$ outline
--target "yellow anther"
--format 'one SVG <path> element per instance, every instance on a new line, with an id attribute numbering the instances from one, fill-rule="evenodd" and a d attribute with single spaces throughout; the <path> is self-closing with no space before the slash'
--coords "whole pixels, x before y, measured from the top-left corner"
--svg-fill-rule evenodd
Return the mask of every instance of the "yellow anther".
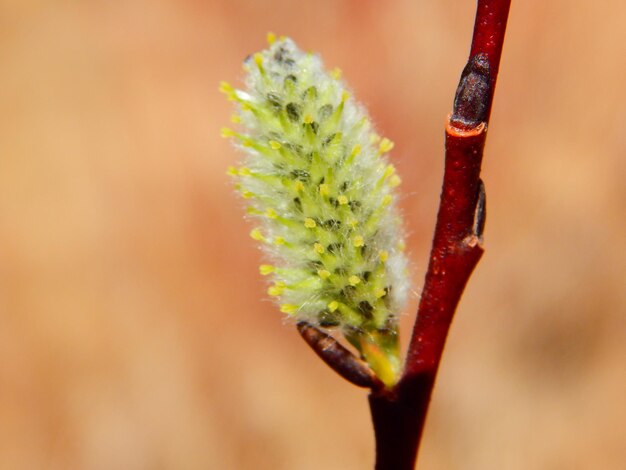
<path id="1" fill-rule="evenodd" d="M 350 219 L 349 219 L 347 223 L 351 228 L 355 228 L 358 224 L 358 221 L 356 219 L 352 218 Z"/>
<path id="2" fill-rule="evenodd" d="M 317 224 L 316 223 L 313 219 L 309 218 L 306 218 L 304 222 L 304 226 L 307 228 L 315 228 Z"/>
<path id="3" fill-rule="evenodd" d="M 263 64 L 263 57 L 261 53 L 258 53 L 254 54 L 254 61 L 257 66 L 261 69 Z"/>
<path id="4" fill-rule="evenodd" d="M 267 275 L 273 272 L 274 272 L 274 266 L 265 264 L 259 266 L 259 271 L 261 275 Z"/>
<path id="5" fill-rule="evenodd" d="M 284 291 L 284 287 L 276 285 L 272 286 L 270 286 L 267 291 L 267 293 L 271 296 L 280 296 Z"/>
<path id="6" fill-rule="evenodd" d="M 319 191 L 320 195 L 325 196 L 327 196 L 329 193 L 329 185 L 327 184 L 320 184 L 319 187 Z"/>
<path id="7" fill-rule="evenodd" d="M 358 235 L 353 238 L 353 245 L 356 247 L 360 247 L 364 246 L 364 240 L 362 236 Z"/>
<path id="8" fill-rule="evenodd" d="M 387 261 L 389 256 L 389 253 L 385 250 L 381 250 L 379 253 L 379 257 L 380 259 L 383 263 Z"/>
<path id="9" fill-rule="evenodd" d="M 397 175 L 393 175 L 389 180 L 389 186 L 393 188 L 398 187 L 401 183 L 401 178 Z"/>
<path id="10" fill-rule="evenodd" d="M 328 310 L 332 313 L 332 312 L 336 311 L 339 306 L 339 303 L 336 301 L 331 301 L 327 306 Z"/>
<path id="11" fill-rule="evenodd" d="M 257 241 L 261 241 L 265 239 L 265 238 L 259 229 L 253 229 L 250 233 L 250 237 Z"/>
<path id="12" fill-rule="evenodd" d="M 235 90 L 234 89 L 228 82 L 222 81 L 219 86 L 219 91 L 225 94 L 230 94 L 234 93 Z"/>
<path id="13" fill-rule="evenodd" d="M 276 150 L 280 149 L 282 145 L 278 142 L 273 140 L 270 140 L 269 143 L 270 147 L 275 150 Z"/>
<path id="14" fill-rule="evenodd" d="M 238 175 L 238 171 L 237 168 L 233 167 L 234 166 L 229 166 L 227 170 L 227 174 L 231 176 L 236 176 Z"/>
<path id="15" fill-rule="evenodd" d="M 304 185 L 301 180 L 297 180 L 294 184 L 294 189 L 299 192 L 304 190 Z"/>
<path id="16" fill-rule="evenodd" d="M 377 134 L 375 133 L 371 133 L 369 137 L 370 141 L 370 143 L 374 144 L 380 141 L 381 137 Z"/>
<path id="17" fill-rule="evenodd" d="M 393 165 L 389 165 L 385 168 L 384 175 L 383 173 L 384 178 L 387 178 L 391 176 L 395 173 L 395 168 Z"/>
<path id="18" fill-rule="evenodd" d="M 298 308 L 298 306 L 290 304 L 284 304 L 280 306 L 280 311 L 287 314 L 293 314 L 297 312 Z"/>
<path id="19" fill-rule="evenodd" d="M 303 118 L 303 122 L 306 124 L 311 124 L 313 122 L 313 118 L 310 114 L 306 114 Z"/>
<path id="20" fill-rule="evenodd" d="M 268 218 L 273 219 L 275 219 L 279 216 L 273 208 L 267 208 L 265 212 L 265 214 Z"/>
<path id="21" fill-rule="evenodd" d="M 382 200 L 382 205 L 385 206 L 389 205 L 392 201 L 393 200 L 392 196 L 388 194 L 389 195 L 385 195 Z"/>
<path id="22" fill-rule="evenodd" d="M 379 299 L 385 296 L 387 292 L 386 291 L 385 289 L 379 288 L 374 291 L 374 293 L 375 297 Z"/>
<path id="23" fill-rule="evenodd" d="M 332 274 L 327 270 L 321 269 L 317 271 L 318 276 L 323 279 L 327 279 Z"/>
<path id="24" fill-rule="evenodd" d="M 345 103 L 350 97 L 350 93 L 346 91 L 343 91 L 341 98 L 341 101 Z"/>
<path id="25" fill-rule="evenodd" d="M 240 176 L 250 176 L 251 174 L 251 172 L 249 168 L 245 167 L 240 167 L 242 168 L 239 168 L 238 172 Z"/>
<path id="26" fill-rule="evenodd" d="M 233 114 L 230 119 L 231 122 L 237 124 L 241 122 L 241 119 L 239 115 L 235 114 Z"/>
<path id="27" fill-rule="evenodd" d="M 340 79 L 342 75 L 342 71 L 340 68 L 336 67 L 330 73 L 330 74 L 333 79 L 338 80 Z"/>
<path id="28" fill-rule="evenodd" d="M 348 199 L 345 195 L 340 195 L 339 197 L 338 195 L 337 201 L 340 205 L 344 205 L 348 204 L 349 200 Z"/>
<path id="29" fill-rule="evenodd" d="M 244 190 L 242 193 L 242 197 L 245 199 L 249 199 L 254 197 L 254 193 L 251 192 L 247 190 Z"/>
<path id="30" fill-rule="evenodd" d="M 221 129 L 221 137 L 226 138 L 232 137 L 235 136 L 235 132 L 229 128 L 224 127 L 224 128 Z"/>
<path id="31" fill-rule="evenodd" d="M 362 150 L 361 146 L 358 144 L 354 146 L 353 150 L 352 148 L 351 156 L 354 157 L 359 156 Z"/>
<path id="32" fill-rule="evenodd" d="M 361 280 L 358 276 L 354 275 L 353 275 L 348 278 L 348 282 L 351 286 L 355 286 L 359 284 L 361 281 Z"/>
<path id="33" fill-rule="evenodd" d="M 387 138 L 383 138 L 380 143 L 379 147 L 379 151 L 380 153 L 384 153 L 388 152 L 393 149 L 393 148 L 395 144 Z"/>
<path id="34" fill-rule="evenodd" d="M 319 254 L 323 254 L 325 251 L 325 250 L 324 246 L 319 243 L 315 243 L 314 246 L 314 251 Z"/>
<path id="35" fill-rule="evenodd" d="M 252 206 L 248 206 L 247 208 L 246 206 L 246 211 L 248 214 L 255 215 L 260 215 L 263 213 L 260 211 Z"/>
<path id="36" fill-rule="evenodd" d="M 279 236 L 278 236 L 274 238 L 274 243 L 277 245 L 284 245 L 285 243 L 285 239 L 283 237 Z"/>
<path id="37" fill-rule="evenodd" d="M 276 35 L 272 32 L 268 32 L 266 36 L 267 41 L 269 45 L 272 45 L 276 40 Z"/>

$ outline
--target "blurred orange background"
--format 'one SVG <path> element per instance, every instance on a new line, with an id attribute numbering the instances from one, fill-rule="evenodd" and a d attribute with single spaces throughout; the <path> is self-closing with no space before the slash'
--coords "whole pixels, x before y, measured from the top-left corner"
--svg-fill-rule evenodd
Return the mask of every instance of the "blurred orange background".
<path id="1" fill-rule="evenodd" d="M 356 97 L 367 106 L 380 131 L 397 143 L 392 158 L 401 173 L 415 293 L 403 317 L 403 344 L 409 332 L 427 262 L 442 174 L 443 124 L 468 53 L 475 1 L 201 1 L 197 0 L 61 1 L 1 1 L 0 6 L 0 469 L 164 469 L 371 469 L 373 442 L 365 392 L 342 381 L 316 358 L 268 299 L 257 267 L 261 260 L 225 171 L 240 157 L 218 133 L 228 122 L 232 107 L 216 90 L 221 79 L 241 85 L 241 59 L 264 46 L 267 31 L 292 36 L 304 49 L 319 51 L 328 67 L 340 66 Z M 625 187 L 626 11 L 621 1 L 513 1 L 484 165 L 489 207 L 485 254 L 466 291 L 452 329 L 427 424 L 419 465 L 423 469 L 624 469 L 626 464 L 626 312 Z"/>

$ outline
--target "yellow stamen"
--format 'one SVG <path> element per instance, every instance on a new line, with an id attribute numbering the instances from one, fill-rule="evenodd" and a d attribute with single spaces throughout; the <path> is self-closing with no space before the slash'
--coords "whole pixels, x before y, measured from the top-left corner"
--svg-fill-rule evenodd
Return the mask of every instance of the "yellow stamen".
<path id="1" fill-rule="evenodd" d="M 353 241 L 353 245 L 356 247 L 360 247 L 364 246 L 364 241 L 362 236 L 358 235 L 354 237 Z"/>
<path id="2" fill-rule="evenodd" d="M 225 138 L 229 138 L 235 136 L 235 132 L 229 128 L 224 127 L 224 128 L 221 129 L 221 137 Z"/>
<path id="3" fill-rule="evenodd" d="M 389 180 L 389 186 L 393 188 L 398 187 L 401 183 L 401 178 L 397 175 L 393 175 Z"/>
<path id="4" fill-rule="evenodd" d="M 260 265 L 259 267 L 259 271 L 261 275 L 267 275 L 273 272 L 274 270 L 274 266 L 270 265 Z"/>
<path id="5" fill-rule="evenodd" d="M 361 146 L 358 144 L 354 146 L 353 150 L 352 148 L 351 156 L 354 157 L 359 156 L 362 150 Z"/>
<path id="6" fill-rule="evenodd" d="M 250 233 L 250 237 L 257 241 L 263 241 L 265 238 L 261 232 L 259 231 L 261 230 L 254 228 Z"/>
<path id="7" fill-rule="evenodd" d="M 307 228 L 315 228 L 316 226 L 316 221 L 310 218 L 306 218 L 304 222 L 304 226 Z"/>
<path id="8" fill-rule="evenodd" d="M 275 296 L 273 297 L 279 296 L 283 293 L 284 289 L 284 287 L 275 285 L 268 288 L 267 293 L 271 296 Z"/>
<path id="9" fill-rule="evenodd" d="M 219 86 L 219 91 L 225 94 L 230 94 L 234 93 L 234 89 L 228 82 L 222 81 Z"/>
<path id="10" fill-rule="evenodd" d="M 340 205 L 344 205 L 348 204 L 349 200 L 348 199 L 345 195 L 341 195 L 339 196 L 338 196 L 337 200 Z"/>
<path id="11" fill-rule="evenodd" d="M 353 286 L 354 286 L 358 285 L 361 281 L 361 280 L 358 276 L 354 275 L 353 275 L 348 278 L 348 283 Z"/>
<path id="12" fill-rule="evenodd" d="M 298 308 L 298 306 L 290 304 L 284 304 L 280 306 L 280 311 L 287 314 L 293 314 L 297 312 Z"/>
<path id="13" fill-rule="evenodd" d="M 387 138 L 383 138 L 380 143 L 379 150 L 380 153 L 384 153 L 388 152 L 393 149 L 394 145 L 395 145 L 392 141 Z"/>
<path id="14" fill-rule="evenodd" d="M 321 279 L 327 279 L 331 274 L 328 270 L 320 269 L 322 270 L 318 270 L 317 273 Z"/>

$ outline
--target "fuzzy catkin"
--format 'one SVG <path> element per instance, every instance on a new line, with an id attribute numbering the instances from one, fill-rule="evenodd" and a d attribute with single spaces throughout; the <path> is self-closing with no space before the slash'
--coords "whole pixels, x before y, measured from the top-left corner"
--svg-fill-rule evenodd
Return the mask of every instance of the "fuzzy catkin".
<path id="1" fill-rule="evenodd" d="M 295 318 L 323 327 L 339 327 L 350 341 L 360 349 L 363 342 L 380 343 L 376 335 L 397 336 L 397 315 L 404 305 L 408 287 L 402 227 L 395 204 L 395 189 L 401 182 L 386 155 L 393 147 L 392 142 L 375 134 L 365 110 L 354 101 L 340 77 L 340 71 L 326 72 L 318 56 L 300 51 L 291 39 L 269 37 L 271 47 L 248 58 L 243 65 L 246 73 L 246 90 L 237 90 L 223 82 L 220 89 L 238 106 L 232 121 L 241 124 L 242 132 L 223 128 L 223 136 L 232 138 L 245 155 L 243 166 L 228 169 L 236 181 L 236 187 L 247 203 L 247 212 L 259 223 L 250 236 L 260 242 L 271 263 L 260 266 L 260 272 L 272 280 L 268 293 L 279 301 L 281 311 Z"/>

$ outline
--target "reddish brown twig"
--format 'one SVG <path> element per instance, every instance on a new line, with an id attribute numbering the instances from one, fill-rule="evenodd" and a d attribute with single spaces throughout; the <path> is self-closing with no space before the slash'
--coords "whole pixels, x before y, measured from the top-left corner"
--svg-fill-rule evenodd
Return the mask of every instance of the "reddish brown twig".
<path id="1" fill-rule="evenodd" d="M 510 0 L 478 0 L 477 12 L 470 56 L 456 93 L 453 110 L 447 121 L 445 147 L 445 167 L 440 205 L 428 269 L 403 375 L 394 389 L 373 391 L 369 398 L 376 439 L 376 470 L 404 470 L 413 469 L 434 382 L 450 325 L 465 285 L 482 254 L 482 231 L 485 215 L 484 187 L 480 179 L 480 170 L 488 123 L 495 87 L 510 4 Z"/>

